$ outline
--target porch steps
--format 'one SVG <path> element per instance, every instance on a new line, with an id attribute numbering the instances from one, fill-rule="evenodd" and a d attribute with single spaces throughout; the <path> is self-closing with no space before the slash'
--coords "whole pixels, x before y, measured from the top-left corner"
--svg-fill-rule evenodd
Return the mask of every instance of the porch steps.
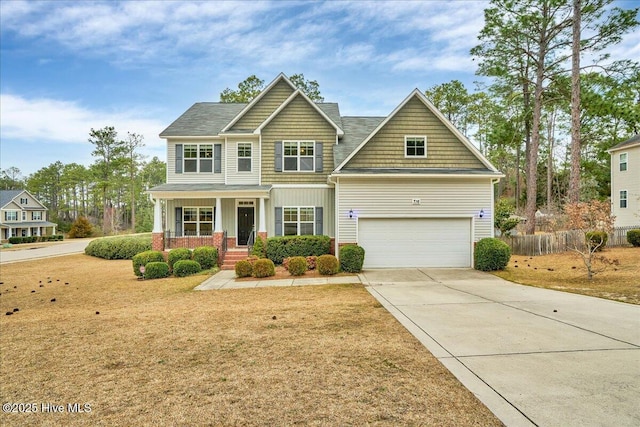
<path id="1" fill-rule="evenodd" d="M 222 262 L 221 270 L 235 270 L 235 265 L 239 260 L 244 260 L 248 257 L 248 253 L 247 248 L 231 248 L 227 250 Z"/>

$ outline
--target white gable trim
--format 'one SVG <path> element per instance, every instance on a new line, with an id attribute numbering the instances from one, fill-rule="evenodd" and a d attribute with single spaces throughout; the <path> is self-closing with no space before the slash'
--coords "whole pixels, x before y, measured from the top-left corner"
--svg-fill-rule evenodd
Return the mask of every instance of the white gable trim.
<path id="1" fill-rule="evenodd" d="M 23 209 L 19 202 L 19 198 L 25 194 L 25 193 L 33 199 L 39 206 L 41 208 L 46 210 L 48 208 L 40 202 L 36 197 L 26 190 L 21 190 L 21 192 L 19 193 L 7 203 L 3 206 L 0 206 L 0 209 L 4 209 L 12 203 L 19 207 L 21 211 Z"/>
<path id="2" fill-rule="evenodd" d="M 613 153 L 613 152 L 625 150 L 631 148 L 639 147 L 640 145 L 640 141 L 636 142 L 638 143 L 635 143 L 627 145 L 622 146 L 618 148 L 612 148 L 606 151 L 611 154 Z"/>
<path id="3" fill-rule="evenodd" d="M 263 128 L 267 126 L 275 117 L 281 113 L 281 111 L 297 97 L 300 96 L 310 105 L 335 129 L 338 136 L 343 136 L 344 134 L 343 130 L 320 109 L 306 94 L 299 89 L 297 89 L 264 121 L 254 132 L 254 134 L 260 134 Z"/>
<path id="4" fill-rule="evenodd" d="M 243 109 L 220 131 L 221 134 L 226 132 L 234 125 L 250 110 L 275 86 L 283 79 L 295 92 L 296 88 L 294 84 L 290 81 L 284 73 L 280 73 L 270 84 Z"/>
<path id="5" fill-rule="evenodd" d="M 372 133 L 367 136 L 359 146 L 354 150 L 347 157 L 334 171 L 339 172 L 393 117 L 414 97 L 417 97 L 462 143 L 489 169 L 495 172 L 499 172 L 462 133 L 429 101 L 424 94 L 423 94 L 416 88 L 374 129 Z"/>

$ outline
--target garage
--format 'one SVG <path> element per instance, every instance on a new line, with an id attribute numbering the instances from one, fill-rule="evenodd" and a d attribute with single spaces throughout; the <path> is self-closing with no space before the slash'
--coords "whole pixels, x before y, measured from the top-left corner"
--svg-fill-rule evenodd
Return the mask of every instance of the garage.
<path id="1" fill-rule="evenodd" d="M 364 268 L 423 267 L 471 267 L 472 259 L 471 218 L 358 218 L 358 244 L 366 250 Z"/>

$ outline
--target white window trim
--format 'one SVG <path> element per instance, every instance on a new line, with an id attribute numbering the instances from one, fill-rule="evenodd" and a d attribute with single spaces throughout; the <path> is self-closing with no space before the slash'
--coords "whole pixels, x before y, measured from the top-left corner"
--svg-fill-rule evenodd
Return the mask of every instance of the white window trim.
<path id="1" fill-rule="evenodd" d="M 211 209 L 212 214 L 211 227 L 211 237 L 215 229 L 215 208 L 210 206 L 182 206 L 182 234 L 187 237 L 187 231 L 185 225 L 187 223 L 191 224 L 194 223 L 196 224 L 196 236 L 210 236 L 208 235 L 202 235 L 200 232 L 200 223 L 201 225 L 200 216 L 200 209 Z M 196 221 L 185 222 L 185 215 L 186 209 L 196 209 Z M 202 221 L 203 224 L 209 224 L 209 221 Z M 188 236 L 191 237 L 191 235 Z"/>
<path id="2" fill-rule="evenodd" d="M 427 136 L 425 135 L 405 135 L 404 138 L 404 157 L 410 159 L 420 159 L 427 158 Z M 407 152 L 407 140 L 414 138 L 422 138 L 424 141 L 424 155 L 408 155 Z"/>
<path id="3" fill-rule="evenodd" d="M 628 169 L 628 153 L 624 152 L 626 153 L 620 153 L 619 158 L 619 171 L 622 172 L 626 172 Z M 623 163 L 625 165 L 625 169 L 623 171 L 622 168 Z M 624 163 L 622 160 L 623 155 L 625 158 Z"/>
<path id="4" fill-rule="evenodd" d="M 25 221 L 27 221 L 27 213 L 26 211 L 22 211 L 22 219 L 23 223 Z"/>
<path id="5" fill-rule="evenodd" d="M 251 142 L 237 142 L 236 145 L 236 172 L 239 173 L 252 173 L 253 169 L 253 143 Z M 249 145 L 251 156 L 249 157 L 240 157 L 238 151 L 240 147 L 241 143 L 243 145 Z M 240 171 L 239 168 L 239 160 L 242 159 L 249 159 L 250 167 L 248 171 Z"/>
<path id="6" fill-rule="evenodd" d="M 182 169 L 184 174 L 214 173 L 215 163 L 215 144 L 211 143 L 184 143 L 183 146 L 182 163 L 183 161 Z M 201 172 L 200 170 L 201 160 L 205 160 L 210 159 L 211 161 L 211 172 Z M 192 146 L 196 145 L 196 150 L 197 156 L 194 158 L 186 158 L 186 146 Z M 200 157 L 200 152 L 201 146 L 211 146 L 211 157 L 207 158 Z M 189 159 L 189 161 L 196 160 L 196 171 L 187 171 L 186 164 Z"/>
<path id="7" fill-rule="evenodd" d="M 620 190 L 619 193 L 619 203 L 618 205 L 620 209 L 624 209 L 628 208 L 628 202 L 629 198 L 628 196 L 629 194 L 627 190 Z M 623 207 L 621 206 L 623 199 L 625 202 L 625 206 Z M 622 196 L 624 192 L 624 199 Z"/>
<path id="8" fill-rule="evenodd" d="M 14 210 L 8 210 L 4 212 L 4 217 L 5 221 L 10 222 L 17 222 L 18 220 L 18 212 L 20 211 Z M 13 219 L 9 218 L 9 214 L 13 214 L 15 215 L 15 219 Z"/>
<path id="9" fill-rule="evenodd" d="M 42 219 L 42 212 L 40 211 L 34 211 L 32 214 L 32 220 L 37 221 L 43 220 Z M 36 217 L 37 215 L 37 219 Z"/>
<path id="10" fill-rule="evenodd" d="M 291 173 L 315 173 L 316 161 L 316 140 L 282 140 L 282 172 Z M 301 156 L 305 158 L 311 157 L 312 162 L 312 166 L 310 170 L 300 170 L 300 164 L 301 166 L 300 157 L 300 143 L 311 143 L 313 148 L 313 155 L 311 156 Z M 285 148 L 287 143 L 297 143 L 297 153 L 296 157 L 297 161 L 297 170 L 290 170 L 285 167 L 286 163 L 285 158 L 293 158 L 293 156 L 285 156 Z"/>
<path id="11" fill-rule="evenodd" d="M 285 236 L 287 235 L 285 231 L 287 223 L 292 223 L 292 221 L 285 221 L 285 209 L 297 209 L 297 221 L 296 219 L 297 234 L 295 234 L 299 236 L 301 231 L 301 224 L 312 224 L 312 235 L 316 235 L 316 211 L 315 207 L 311 206 L 282 206 L 282 235 Z M 313 213 L 313 221 L 300 221 L 300 209 L 311 209 Z"/>

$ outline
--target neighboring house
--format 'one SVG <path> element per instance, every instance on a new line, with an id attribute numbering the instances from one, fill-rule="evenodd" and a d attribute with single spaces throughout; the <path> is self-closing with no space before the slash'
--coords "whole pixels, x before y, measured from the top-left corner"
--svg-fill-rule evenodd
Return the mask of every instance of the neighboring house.
<path id="1" fill-rule="evenodd" d="M 366 250 L 365 267 L 472 267 L 474 242 L 493 235 L 494 184 L 503 176 L 416 88 L 386 117 L 363 117 L 341 116 L 336 103 L 314 103 L 282 73 L 263 92 L 248 104 L 196 103 L 159 135 L 167 140 L 167 183 L 148 190 L 155 202 L 154 229 L 154 248 L 161 249 L 184 245 L 212 244 L 224 250 L 222 240 L 230 249 L 247 245 L 253 229 L 262 237 L 288 235 L 323 234 L 332 237 L 335 248 L 352 243 L 360 244 Z M 164 219 L 160 202 L 165 204 Z"/>
<path id="2" fill-rule="evenodd" d="M 56 224 L 47 221 L 47 208 L 42 204 L 31 194 L 25 190 L 0 190 L 0 240 L 7 240 L 11 237 L 42 236 L 55 234 Z"/>
<path id="3" fill-rule="evenodd" d="M 611 157 L 611 192 L 612 214 L 615 215 L 615 223 L 616 227 L 625 227 L 640 226 L 640 135 L 637 135 L 632 138 L 616 145 L 609 150 Z"/>

